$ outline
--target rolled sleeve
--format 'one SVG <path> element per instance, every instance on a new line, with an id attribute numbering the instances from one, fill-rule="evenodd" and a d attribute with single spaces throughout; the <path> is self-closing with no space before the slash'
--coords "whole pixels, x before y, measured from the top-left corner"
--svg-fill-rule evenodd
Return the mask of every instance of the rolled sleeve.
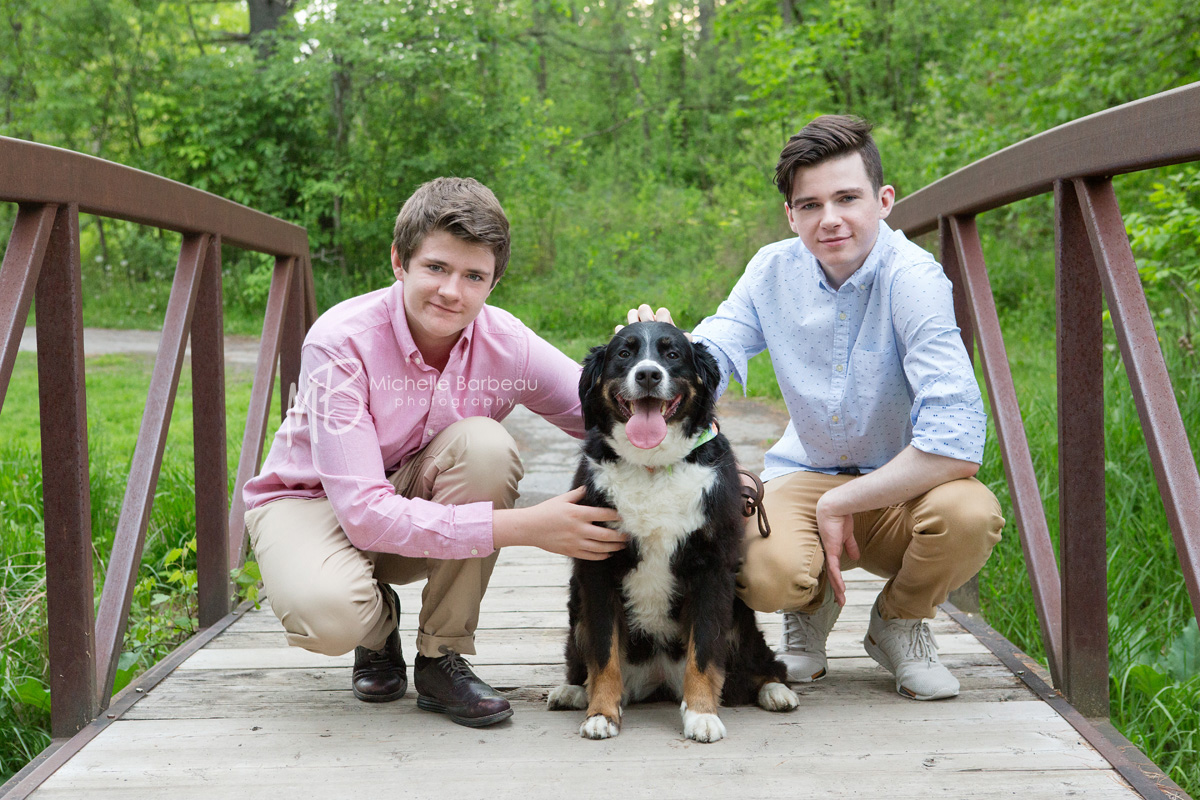
<path id="1" fill-rule="evenodd" d="M 456 505 L 446 505 L 400 496 L 386 477 L 378 436 L 369 405 L 368 379 L 362 363 L 358 358 L 340 356 L 314 346 L 306 346 L 302 358 L 302 373 L 308 383 L 296 401 L 303 404 L 315 473 L 349 541 L 361 550 L 450 559 L 489 555 L 493 551 L 491 502 Z"/>
<path id="2" fill-rule="evenodd" d="M 945 375 L 928 383 L 914 401 L 912 412 L 912 443 L 914 447 L 928 453 L 981 464 L 986 436 L 987 415 L 983 408 L 982 399 L 972 376 L 968 387 L 957 376 Z"/>

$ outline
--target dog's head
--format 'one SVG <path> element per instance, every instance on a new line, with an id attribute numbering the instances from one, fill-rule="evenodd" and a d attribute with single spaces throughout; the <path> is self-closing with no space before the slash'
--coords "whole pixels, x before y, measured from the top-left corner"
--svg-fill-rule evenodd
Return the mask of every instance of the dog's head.
<path id="1" fill-rule="evenodd" d="M 715 392 L 720 377 L 717 363 L 704 347 L 690 342 L 681 330 L 667 323 L 645 322 L 626 326 L 605 345 L 594 347 L 586 358 L 580 384 L 580 394 L 585 425 L 590 430 L 595 428 L 608 437 L 625 439 L 637 449 L 652 450 L 660 446 L 673 428 L 686 439 L 709 427 L 713 419 Z M 614 429 L 620 425 L 624 435 Z"/>

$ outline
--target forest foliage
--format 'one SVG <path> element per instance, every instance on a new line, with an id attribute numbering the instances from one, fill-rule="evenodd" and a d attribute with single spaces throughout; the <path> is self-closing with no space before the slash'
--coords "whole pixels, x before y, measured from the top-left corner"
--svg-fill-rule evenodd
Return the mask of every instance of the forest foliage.
<path id="1" fill-rule="evenodd" d="M 306 226 L 327 303 L 386 281 L 390 219 L 417 184 L 442 174 L 474 175 L 496 190 L 514 222 L 514 268 L 494 299 L 522 310 L 547 335 L 581 335 L 604 329 L 634 295 L 673 306 L 688 324 L 710 311 L 757 247 L 786 233 L 770 177 L 781 142 L 818 112 L 857 113 L 874 122 L 888 174 L 900 197 L 973 160 L 1057 124 L 1192 81 L 1200 75 L 1200 7 L 1186 0 L 1071 0 L 1067 2 L 943 0 L 689 0 L 681 3 L 644 0 L 419 0 L 205 2 L 65 0 L 52 4 L 0 0 L 0 133 L 78 150 L 179 180 Z M 1200 275 L 1197 170 L 1186 166 L 1144 178 L 1132 201 L 1134 242 L 1146 252 L 1145 280 L 1190 336 Z M 151 233 L 133 227 L 90 225 L 88 260 L 141 280 L 171 265 L 175 254 Z M 250 308 L 261 307 L 267 265 L 233 259 L 231 295 Z M 1007 216 L 1013 230 L 1050 221 Z M 559 295 L 575 299 L 571 309 L 540 302 Z"/>

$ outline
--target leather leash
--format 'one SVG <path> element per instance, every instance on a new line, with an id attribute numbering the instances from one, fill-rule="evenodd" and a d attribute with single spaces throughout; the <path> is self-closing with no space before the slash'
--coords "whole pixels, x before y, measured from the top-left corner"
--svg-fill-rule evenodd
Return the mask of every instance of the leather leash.
<path id="1" fill-rule="evenodd" d="M 747 486 L 743 482 L 740 486 L 740 491 L 745 504 L 742 514 L 748 518 L 752 516 L 757 512 L 758 516 L 758 526 L 761 537 L 765 538 L 770 535 L 771 529 L 762 503 L 765 491 L 764 487 L 758 476 L 751 472 L 739 469 L 737 473 L 749 477 L 755 486 Z"/>

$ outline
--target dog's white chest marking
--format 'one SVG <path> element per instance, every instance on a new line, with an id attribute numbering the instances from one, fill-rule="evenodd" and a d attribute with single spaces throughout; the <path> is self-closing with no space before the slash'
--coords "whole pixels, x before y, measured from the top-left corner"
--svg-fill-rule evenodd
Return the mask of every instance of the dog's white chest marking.
<path id="1" fill-rule="evenodd" d="M 620 529 L 630 535 L 637 543 L 641 561 L 625 578 L 623 583 L 631 625 L 648 635 L 664 638 L 673 638 L 678 635 L 678 625 L 670 619 L 670 609 L 677 590 L 670 564 L 677 547 L 689 534 L 704 525 L 703 497 L 716 480 L 716 472 L 714 468 L 681 462 L 651 472 L 639 465 L 621 461 L 600 463 L 592 461 L 591 466 L 594 485 L 606 494 L 621 515 Z"/>

